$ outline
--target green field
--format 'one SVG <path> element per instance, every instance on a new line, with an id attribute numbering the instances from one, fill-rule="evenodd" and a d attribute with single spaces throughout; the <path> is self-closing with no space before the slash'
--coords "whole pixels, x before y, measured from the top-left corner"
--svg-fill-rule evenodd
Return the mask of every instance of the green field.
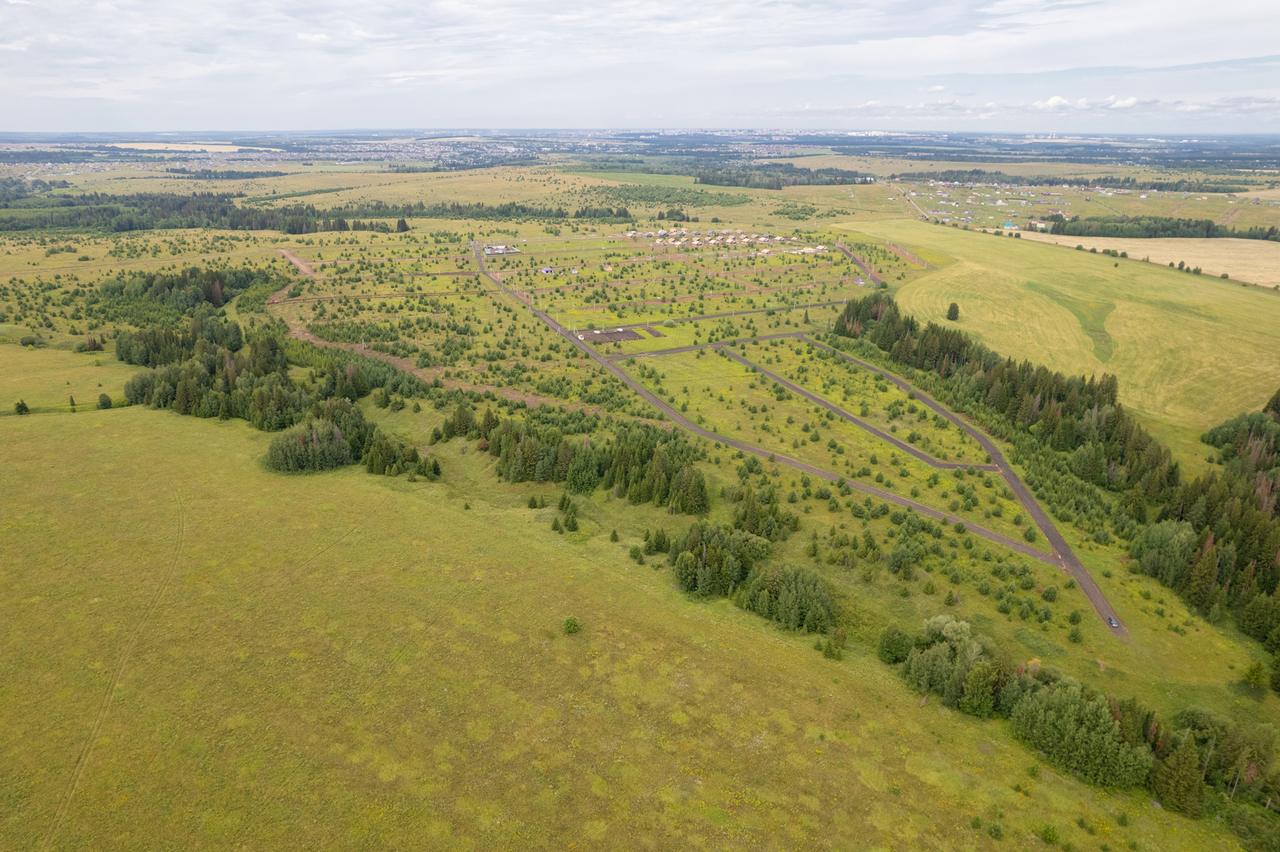
<path id="1" fill-rule="evenodd" d="M 670 588 L 669 573 L 632 564 L 623 551 L 647 527 L 670 522 L 661 511 L 611 507 L 599 493 L 584 510 L 583 531 L 564 539 L 546 530 L 553 511 L 524 508 L 531 486 L 495 486 L 488 481 L 486 457 L 444 445 L 445 483 L 416 485 L 351 471 L 285 479 L 257 467 L 268 438 L 236 422 L 221 424 L 132 407 L 92 417 L 45 415 L 3 420 L 9 451 L 0 479 L 11 506 L 1 528 L 12 552 L 32 555 L 3 574 L 5 820 L 2 845 L 10 849 L 265 845 L 275 848 L 564 848 L 728 846 L 903 848 L 995 848 L 970 819 L 999 820 L 1013 846 L 1049 822 L 1079 845 L 1089 840 L 1077 817 L 1114 841 L 1153 850 L 1184 844 L 1188 825 L 1134 797 L 1106 795 L 1046 770 L 1034 781 L 1024 771 L 1036 758 L 1006 739 L 997 722 L 980 723 L 919 699 L 861 647 L 839 664 L 724 603 L 697 605 Z M 1233 848 L 1229 838 L 1197 824 L 1196 848 Z M 580 618 L 583 632 L 567 638 L 559 628 L 567 614 Z M 58 460 L 67 445 L 78 447 L 75 466 Z M 616 526 L 623 542 L 610 545 L 606 531 Z"/>
<path id="2" fill-rule="evenodd" d="M 1115 374 L 1120 380 L 1121 400 L 1151 421 L 1157 434 L 1192 436 L 1243 411 L 1257 411 L 1280 384 L 1280 361 L 1268 355 L 1280 348 L 1280 298 L 1269 292 L 1147 264 L 1118 261 L 1104 255 L 919 223 L 886 221 L 865 230 L 907 246 L 923 243 L 957 258 L 958 263 L 905 285 L 897 294 L 903 306 L 923 320 L 942 320 L 951 301 L 961 304 L 959 327 L 1003 355 L 1039 362 L 1070 374 Z"/>
<path id="3" fill-rule="evenodd" d="M 1120 398 L 1177 457 L 1184 480 L 1220 467 L 1200 433 L 1241 412 L 1258 412 L 1280 383 L 1280 293 L 1130 259 L 918 221 L 919 211 L 972 195 L 991 220 L 1043 211 L 1039 188 L 945 188 L 907 182 L 755 190 L 694 184 L 691 177 L 593 171 L 558 153 L 538 165 L 395 174 L 375 166 L 282 163 L 283 177 L 201 182 L 133 166 L 77 175 L 59 193 L 241 192 L 240 206 L 512 202 L 568 210 L 564 218 L 406 219 L 408 230 L 285 232 L 197 229 L 0 234 L 0 490 L 0 543 L 0 849 L 1017 849 L 1042 847 L 1050 825 L 1062 850 L 1256 849 L 1229 825 L 1247 812 L 1208 787 L 1210 816 L 1193 822 L 1155 803 L 1154 790 L 1089 787 L 1016 739 L 1010 721 L 966 715 L 937 690 L 923 696 L 875 654 L 882 631 L 946 613 L 967 621 L 1000 666 L 1038 668 L 1151 709 L 1162 726 L 1190 707 L 1253 726 L 1280 726 L 1280 688 L 1246 684 L 1249 669 L 1280 670 L 1280 660 L 1238 630 L 1245 604 L 1193 607 L 1130 560 L 1129 540 L 1161 516 L 1157 498 L 1052 477 L 1007 440 L 1005 480 L 972 434 L 923 405 L 918 391 L 962 405 L 889 352 L 847 341 L 872 370 L 829 357 L 798 335 L 830 343 L 846 304 L 878 289 L 835 245 L 862 257 L 906 313 L 964 331 L 1006 357 L 1075 375 L 1116 374 Z M 681 436 L 667 447 L 705 479 L 709 523 L 732 526 L 747 505 L 777 510 L 769 551 L 747 570 L 801 569 L 827 592 L 848 644 L 824 658 L 821 636 L 788 631 L 720 597 L 696 597 L 656 541 L 684 534 L 696 519 L 609 486 L 578 495 L 572 531 L 548 469 L 512 485 L 496 473 L 549 435 L 502 449 L 501 431 L 448 434 L 460 403 L 477 418 L 558 424 L 579 448 L 604 452 L 647 429 Z M 273 436 L 244 422 L 269 407 L 305 416 L 347 394 L 380 435 L 438 462 L 441 473 L 371 475 L 362 463 L 307 476 L 270 473 L 265 461 Z M 1266 200 L 1128 195 L 1070 188 L 1052 202 L 1074 213 L 1194 216 L 1241 226 L 1280 219 Z M 1033 507 L 1045 509 L 1123 624 L 1112 630 L 1045 537 Z M 794 164 L 888 172 L 974 165 L 816 154 Z M 1071 177 L 1099 173 L 1152 179 L 1152 169 L 1012 161 L 983 168 Z M 716 344 L 931 457 L 920 459 L 711 347 Z M 402 371 L 363 390 L 337 348 L 359 352 Z M 176 402 L 195 386 L 244 405 L 180 417 Z M 1261 775 L 1245 784 L 1252 819 L 1279 782 L 1266 747 Z M 120 362 L 137 328 L 167 333 L 143 351 L 158 372 Z M 1238 241 L 1206 240 L 1187 255 L 1230 268 Z M 161 407 L 127 404 L 126 381 L 153 380 Z M 225 318 L 243 326 L 238 356 L 211 341 Z M 593 331 L 644 323 L 638 340 L 599 343 Z M 627 206 L 634 222 L 571 215 L 596 205 Z M 1257 245 L 1241 269 L 1271 270 L 1270 243 Z M 519 245 L 520 254 L 486 256 L 481 277 L 478 244 Z M 961 417 L 994 435 L 1003 433 L 972 406 Z M 673 411 L 722 439 L 679 430 Z M 187 269 L 222 266 L 216 288 Z M 238 300 L 218 287 L 253 280 Z M 674 408 L 659 410 L 624 377 Z M 1132 531 L 1133 495 L 1147 517 Z M 76 353 L 93 336 L 106 350 Z M 1152 259 L 1182 247 L 1165 239 Z"/>

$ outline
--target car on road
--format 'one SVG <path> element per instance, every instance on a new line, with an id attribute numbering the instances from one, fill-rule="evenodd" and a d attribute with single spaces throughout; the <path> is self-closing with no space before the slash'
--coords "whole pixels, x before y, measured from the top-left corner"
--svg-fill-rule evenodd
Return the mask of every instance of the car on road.
<path id="1" fill-rule="evenodd" d="M 1108 617 L 1107 621 L 1110 627 L 1115 628 L 1119 627 L 1118 623 L 1115 617 Z"/>

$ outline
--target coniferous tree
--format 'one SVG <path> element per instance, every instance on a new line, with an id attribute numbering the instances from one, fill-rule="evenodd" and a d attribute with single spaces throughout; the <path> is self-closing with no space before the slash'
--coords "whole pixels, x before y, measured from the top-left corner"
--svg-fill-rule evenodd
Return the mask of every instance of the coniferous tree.
<path id="1" fill-rule="evenodd" d="M 1172 755 L 1158 766 L 1152 777 L 1152 788 L 1165 808 L 1182 813 L 1192 818 L 1199 818 L 1203 805 L 1203 786 L 1200 776 L 1200 758 L 1192 736 L 1187 735 Z"/>

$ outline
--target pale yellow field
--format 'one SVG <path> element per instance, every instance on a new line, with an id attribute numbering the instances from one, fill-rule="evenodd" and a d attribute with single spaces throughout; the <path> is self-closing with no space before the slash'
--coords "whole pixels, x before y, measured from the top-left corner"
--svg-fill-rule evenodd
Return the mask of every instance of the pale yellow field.
<path id="1" fill-rule="evenodd" d="M 1226 272 L 1232 281 L 1243 281 L 1269 287 L 1280 285 L 1280 243 L 1260 240 L 1228 239 L 1149 239 L 1093 238 L 1028 233 L 1023 238 L 1074 248 L 1082 244 L 1085 248 L 1110 249 L 1127 252 L 1131 259 L 1149 258 L 1152 263 L 1163 265 L 1185 261 L 1189 266 L 1201 266 L 1205 275 L 1215 278 Z"/>

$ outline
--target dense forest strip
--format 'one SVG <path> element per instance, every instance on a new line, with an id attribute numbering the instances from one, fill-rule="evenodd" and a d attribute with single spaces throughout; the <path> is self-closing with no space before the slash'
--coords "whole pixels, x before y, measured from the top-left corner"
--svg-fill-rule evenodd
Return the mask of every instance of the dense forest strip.
<path id="1" fill-rule="evenodd" d="M 1143 216 L 1131 217 L 1119 214 L 1115 216 L 1067 219 L 1059 215 L 1051 218 L 1050 234 L 1069 236 L 1133 238 L 1143 239 L 1172 238 L 1200 239 L 1229 238 L 1280 241 L 1280 230 L 1275 226 L 1257 226 L 1241 231 L 1227 225 L 1220 225 L 1209 219 L 1194 220 L 1155 216 Z"/>
<path id="2" fill-rule="evenodd" d="M 477 257 L 481 266 L 481 273 L 492 280 L 507 293 L 530 308 L 535 317 L 634 390 L 646 401 L 657 409 L 670 421 L 684 429 L 700 436 L 737 450 L 781 463 L 831 482 L 838 482 L 845 479 L 837 474 L 741 441 L 730 439 L 705 429 L 688 420 L 674 408 L 663 401 L 611 361 L 598 353 L 546 313 L 533 307 L 503 285 L 484 268 L 483 259 L 477 247 Z M 911 509 L 923 515 L 939 520 L 949 519 L 946 514 L 913 500 L 854 481 L 844 480 L 850 488 L 887 502 Z M 1026 556 L 1057 567 L 1060 561 L 1025 544 L 978 526 L 966 524 L 967 531 Z"/>
<path id="3" fill-rule="evenodd" d="M 810 340 L 814 345 L 839 355 L 851 363 L 881 373 L 901 388 L 915 390 L 918 400 L 969 433 L 991 457 L 1003 476 L 1050 543 L 1063 565 L 1072 575 L 1109 628 L 1117 635 L 1127 634 L 1127 629 L 1091 576 L 1026 486 L 1016 474 L 1000 449 L 986 434 L 957 416 L 903 379 L 824 344 Z M 1116 627 L 1111 627 L 1110 619 L 1115 619 Z"/>

